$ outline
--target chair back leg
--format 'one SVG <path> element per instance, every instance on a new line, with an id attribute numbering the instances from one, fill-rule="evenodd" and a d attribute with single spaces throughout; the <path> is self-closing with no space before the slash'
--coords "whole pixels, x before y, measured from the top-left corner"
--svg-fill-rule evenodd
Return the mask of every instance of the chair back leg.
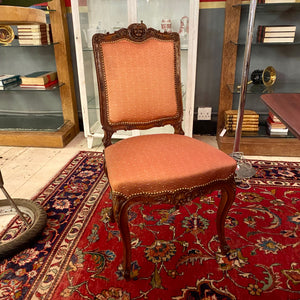
<path id="1" fill-rule="evenodd" d="M 217 213 L 217 217 L 216 221 L 217 231 L 220 243 L 221 252 L 222 254 L 226 254 L 230 249 L 226 241 L 225 234 L 225 221 L 230 208 L 235 199 L 235 186 L 236 188 L 235 182 L 233 177 L 232 177 L 225 183 L 221 189 L 221 198 L 218 209 Z"/>
<path id="2" fill-rule="evenodd" d="M 131 241 L 129 228 L 128 223 L 128 205 L 125 203 L 120 210 L 118 216 L 118 223 L 120 231 L 121 238 L 123 243 L 123 263 L 124 277 L 126 280 L 130 280 L 131 262 Z"/>

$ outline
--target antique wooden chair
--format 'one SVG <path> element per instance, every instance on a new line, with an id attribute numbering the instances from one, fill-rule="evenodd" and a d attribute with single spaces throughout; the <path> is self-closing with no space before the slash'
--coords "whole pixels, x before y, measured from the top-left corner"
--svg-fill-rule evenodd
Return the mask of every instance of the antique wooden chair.
<path id="1" fill-rule="evenodd" d="M 224 236 L 224 229 L 225 219 L 235 197 L 235 188 L 234 175 L 236 167 L 236 163 L 234 159 L 217 149 L 205 143 L 183 135 L 183 131 L 181 126 L 183 115 L 180 70 L 180 42 L 178 33 L 162 33 L 151 28 L 147 29 L 144 23 L 135 23 L 112 34 L 94 34 L 93 39 L 93 46 L 99 92 L 101 113 L 101 120 L 105 134 L 103 140 L 105 148 L 105 166 L 111 189 L 112 203 L 112 219 L 117 221 L 123 243 L 124 253 L 124 277 L 129 280 L 131 265 L 131 242 L 128 221 L 128 211 L 131 206 L 137 204 L 168 203 L 174 205 L 178 208 L 198 197 L 209 193 L 215 190 L 221 190 L 222 195 L 216 217 L 217 230 L 222 253 L 226 253 L 229 249 Z M 112 144 L 111 140 L 112 134 L 118 130 L 146 129 L 171 124 L 174 128 L 175 134 L 160 134 L 142 135 L 128 138 Z"/>

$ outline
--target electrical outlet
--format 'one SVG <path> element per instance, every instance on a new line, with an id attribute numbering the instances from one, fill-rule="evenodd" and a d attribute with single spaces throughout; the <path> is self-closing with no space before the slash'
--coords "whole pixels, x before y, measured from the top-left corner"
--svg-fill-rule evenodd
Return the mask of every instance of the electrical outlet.
<path id="1" fill-rule="evenodd" d="M 211 120 L 212 107 L 198 107 L 197 121 L 198 120 Z"/>

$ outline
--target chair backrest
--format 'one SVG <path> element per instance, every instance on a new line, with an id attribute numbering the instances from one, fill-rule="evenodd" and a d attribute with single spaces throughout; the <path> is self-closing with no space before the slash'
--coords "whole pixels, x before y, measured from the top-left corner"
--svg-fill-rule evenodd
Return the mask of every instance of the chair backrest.
<path id="1" fill-rule="evenodd" d="M 173 126 L 176 133 L 183 134 L 181 125 L 183 116 L 180 69 L 180 42 L 178 33 L 162 33 L 152 28 L 148 28 L 142 23 L 135 23 L 126 28 L 121 29 L 112 34 L 94 34 L 93 39 L 93 46 L 97 77 L 100 103 L 101 121 L 105 133 L 104 142 L 105 147 L 111 144 L 111 135 L 118 130 L 146 129 L 169 124 Z"/>

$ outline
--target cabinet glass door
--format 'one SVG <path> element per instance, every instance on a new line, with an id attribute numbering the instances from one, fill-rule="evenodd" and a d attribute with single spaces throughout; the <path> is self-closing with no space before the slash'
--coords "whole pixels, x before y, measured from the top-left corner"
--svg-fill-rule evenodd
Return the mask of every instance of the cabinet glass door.
<path id="1" fill-rule="evenodd" d="M 184 129 L 187 135 L 191 135 L 192 122 L 193 116 L 194 91 L 196 56 L 192 57 L 191 55 L 196 52 L 199 4 L 198 0 L 89 0 L 85 1 L 81 0 L 71 0 L 75 43 L 78 69 L 79 84 L 83 118 L 85 136 L 87 137 L 89 147 L 92 147 L 94 137 L 102 137 L 103 133 L 100 122 L 99 101 L 97 84 L 91 40 L 94 33 L 99 32 L 103 33 L 108 32 L 113 32 L 132 23 L 143 21 L 149 27 L 161 30 L 162 23 L 167 26 L 171 25 L 171 30 L 180 32 L 182 45 L 181 57 L 182 77 L 182 84 L 184 107 L 189 107 L 189 109 L 184 109 Z M 114 138 L 123 138 L 134 135 L 145 134 L 155 132 L 174 132 L 170 125 L 154 130 L 126 132 L 121 131 L 114 134 Z M 190 90 L 189 100 L 185 100 L 188 95 L 188 86 Z M 190 11 L 193 11 L 193 17 L 190 16 Z M 193 69 L 195 70 L 188 70 L 188 66 Z M 193 47 L 194 51 L 190 52 Z M 194 30 L 190 30 L 192 26 Z"/>
<path id="2" fill-rule="evenodd" d="M 185 124 L 186 116 L 186 97 L 188 58 L 189 28 L 190 17 L 189 15 L 191 2 L 186 0 L 137 0 L 137 22 L 143 21 L 147 26 L 162 31 L 174 31 L 180 33 L 181 49 L 181 75 L 183 100 L 184 120 L 183 128 L 186 132 Z M 162 131 L 169 132 L 173 132 L 173 128 L 170 126 L 166 126 Z M 156 129 L 150 131 L 158 131 Z"/>
<path id="3" fill-rule="evenodd" d="M 95 68 L 92 46 L 92 36 L 97 32 L 101 33 L 112 32 L 120 28 L 128 25 L 128 6 L 126 0 L 89 0 L 85 1 L 77 0 L 71 0 L 76 53 L 80 94 L 84 132 L 88 142 L 88 147 L 92 148 L 96 138 L 99 144 L 103 136 L 103 132 L 100 120 L 100 115 L 99 98 Z M 122 138 L 137 134 L 136 131 L 130 132 L 123 132 L 121 131 L 114 135 L 115 138 Z"/>

